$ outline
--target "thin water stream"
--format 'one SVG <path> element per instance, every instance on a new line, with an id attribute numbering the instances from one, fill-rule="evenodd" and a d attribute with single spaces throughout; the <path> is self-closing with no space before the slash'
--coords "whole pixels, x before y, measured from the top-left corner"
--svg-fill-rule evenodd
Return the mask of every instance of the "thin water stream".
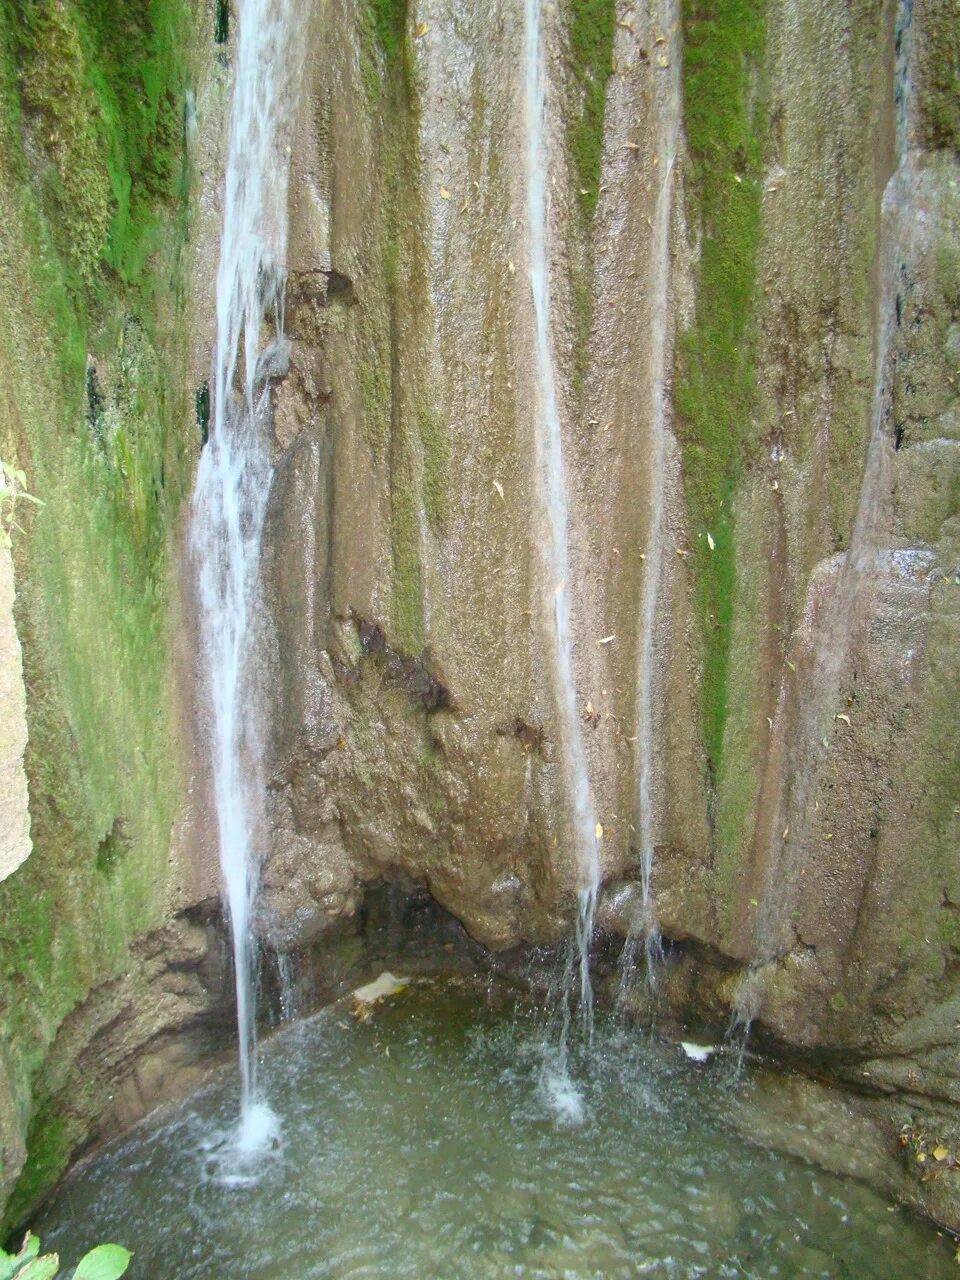
<path id="1" fill-rule="evenodd" d="M 525 0 L 525 92 L 527 208 L 530 280 L 535 316 L 537 394 L 537 445 L 542 497 L 547 517 L 548 538 L 543 550 L 545 578 L 554 624 L 554 665 L 560 716 L 561 735 L 574 820 L 574 842 L 578 874 L 577 962 L 582 1018 L 588 1027 L 591 1019 L 592 993 L 589 970 L 589 952 L 600 880 L 600 865 L 594 805 L 578 711 L 573 659 L 570 568 L 568 549 L 568 496 L 552 343 L 552 312 L 548 246 L 549 224 L 548 185 L 549 153 L 545 134 L 546 80 L 541 22 L 541 0 Z"/>
<path id="2" fill-rule="evenodd" d="M 583 1096 L 578 1125 L 559 1120 L 545 1080 L 543 1029 L 533 1012 L 476 981 L 423 978 L 358 1022 L 345 1002 L 278 1033 L 264 1045 L 270 1104 L 281 1122 L 278 1143 L 244 1181 L 225 1173 L 221 1149 L 230 1140 L 239 1083 L 232 1069 L 180 1106 L 148 1121 L 72 1173 L 38 1225 L 43 1239 L 69 1263 L 92 1243 L 110 1237 L 136 1250 L 130 1280 L 341 1280 L 452 1280 L 561 1280 L 720 1277 L 900 1280 L 909 1274 L 939 1280 L 955 1274 L 953 1256 L 932 1229 L 897 1212 L 869 1188 L 751 1145 L 729 1124 L 730 1080 L 724 1062 L 703 1066 L 688 1062 L 674 1046 L 657 1044 L 598 1016 L 593 1050 L 572 1048 L 570 1066 Z"/>

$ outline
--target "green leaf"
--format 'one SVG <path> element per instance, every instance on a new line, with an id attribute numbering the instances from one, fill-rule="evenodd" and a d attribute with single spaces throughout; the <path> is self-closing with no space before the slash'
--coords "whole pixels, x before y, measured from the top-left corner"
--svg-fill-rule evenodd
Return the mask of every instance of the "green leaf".
<path id="1" fill-rule="evenodd" d="M 132 1255 L 127 1249 L 115 1244 L 104 1244 L 87 1253 L 79 1264 L 74 1274 L 74 1280 L 116 1280 L 126 1272 Z"/>
<path id="2" fill-rule="evenodd" d="M 28 1232 L 17 1255 L 9 1255 L 0 1249 L 0 1280 L 11 1280 L 18 1275 L 20 1267 L 39 1253 L 40 1242 L 38 1237 Z"/>
<path id="3" fill-rule="evenodd" d="M 53 1280 L 59 1269 L 59 1256 L 55 1254 L 50 1254 L 32 1260 L 15 1273 L 16 1280 Z"/>
<path id="4" fill-rule="evenodd" d="M 21 1248 L 18 1258 L 19 1261 L 28 1260 L 34 1258 L 39 1254 L 40 1246 L 40 1238 L 28 1231 Z"/>

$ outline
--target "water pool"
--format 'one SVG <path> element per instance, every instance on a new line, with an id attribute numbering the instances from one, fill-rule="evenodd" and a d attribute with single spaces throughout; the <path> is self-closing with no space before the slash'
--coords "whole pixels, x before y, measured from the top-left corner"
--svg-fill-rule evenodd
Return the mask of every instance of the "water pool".
<path id="1" fill-rule="evenodd" d="M 679 1050 L 599 1018 L 592 1047 L 574 1045 L 564 1068 L 535 1011 L 459 978 L 422 978 L 359 1022 L 343 1002 L 277 1033 L 263 1045 L 262 1078 L 280 1130 L 270 1151 L 243 1161 L 230 1150 L 239 1093 L 235 1072 L 224 1072 L 177 1108 L 155 1115 L 73 1171 L 36 1225 L 44 1242 L 72 1264 L 87 1247 L 109 1238 L 135 1250 L 131 1280 L 345 1280 L 349 1278 L 608 1280 L 630 1277 L 867 1277 L 875 1280 L 956 1275 L 952 1253 L 931 1228 L 896 1211 L 870 1188 L 748 1144 L 727 1120 L 733 1086 L 728 1064 L 688 1062 Z"/>

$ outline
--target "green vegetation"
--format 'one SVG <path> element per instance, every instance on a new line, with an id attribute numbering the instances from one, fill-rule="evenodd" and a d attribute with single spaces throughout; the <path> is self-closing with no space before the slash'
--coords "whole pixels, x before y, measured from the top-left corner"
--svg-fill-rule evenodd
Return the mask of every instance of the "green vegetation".
<path id="1" fill-rule="evenodd" d="M 685 128 L 692 161 L 691 219 L 703 233 L 694 320 L 677 345 L 676 429 L 683 449 L 685 489 L 692 537 L 690 563 L 704 644 L 703 708 L 706 746 L 714 775 L 720 767 L 727 714 L 727 679 L 736 570 L 732 501 L 737 482 L 758 446 L 754 409 L 756 396 L 756 334 L 754 305 L 761 220 L 762 108 L 758 99 L 757 72 L 764 50 L 764 0 L 721 0 L 707 8 L 696 0 L 687 0 L 683 7 Z M 705 534 L 709 533 L 715 545 L 711 551 Z"/>
<path id="2" fill-rule="evenodd" d="M 449 489 L 450 439 L 441 416 L 423 398 L 417 407 L 417 424 L 423 462 L 423 497 L 426 515 L 435 532 L 441 529 L 447 517 L 449 504 Z"/>
<path id="3" fill-rule="evenodd" d="M 917 16 L 922 24 L 922 34 L 918 60 L 920 69 L 920 128 L 926 146 L 933 148 L 960 149 L 960 60 L 957 49 L 960 26 L 960 0 L 944 0 L 939 4 L 924 4 Z"/>
<path id="4" fill-rule="evenodd" d="M 613 67 L 613 51 L 616 26 L 616 6 L 613 0 L 572 0 L 569 33 L 573 75 L 577 91 L 577 106 L 569 126 L 569 143 L 574 165 L 581 210 L 588 221 L 593 215 L 598 200 L 601 173 L 607 82 Z"/>
<path id="5" fill-rule="evenodd" d="M 607 83 L 612 70 L 617 8 L 613 0 L 570 0 L 569 37 L 571 75 L 574 83 L 573 105 L 568 114 L 567 135 L 580 214 L 583 248 L 581 260 L 573 262 L 571 269 L 571 298 L 575 337 L 573 388 L 578 401 L 582 403 L 594 311 L 593 258 L 589 231 L 599 196 L 602 162 Z"/>
<path id="6" fill-rule="evenodd" d="M 15 530 L 23 532 L 16 519 L 17 504 L 24 501 L 36 505 L 43 505 L 41 501 L 27 491 L 26 484 L 26 474 L 22 470 L 12 467 L 0 459 L 0 545 L 10 549 L 12 545 L 11 533 Z"/>
<path id="7" fill-rule="evenodd" d="M 0 1280 L 54 1280 L 59 1271 L 60 1264 L 58 1255 L 54 1254 L 39 1256 L 40 1242 L 36 1236 L 28 1232 L 17 1255 L 8 1254 L 0 1249 Z M 132 1254 L 122 1247 L 112 1243 L 96 1247 L 83 1257 L 72 1274 L 74 1280 L 118 1280 L 127 1270 Z"/>
<path id="8" fill-rule="evenodd" d="M 422 252 L 419 135 L 419 104 L 407 0 L 365 0 L 358 18 L 364 85 L 380 124 L 376 169 L 378 220 L 370 259 L 379 265 L 368 290 L 359 333 L 362 358 L 357 370 L 365 436 L 374 455 L 386 459 L 389 465 L 391 564 L 390 617 L 391 643 L 398 649 L 417 654 L 424 644 L 422 543 L 424 532 L 422 513 L 433 533 L 440 534 L 447 515 L 450 443 L 445 423 L 432 406 L 418 338 L 429 309 L 426 278 L 418 256 Z"/>
<path id="9" fill-rule="evenodd" d="M 411 80 L 412 62 L 407 33 L 408 0 L 360 0 L 360 32 L 364 82 L 372 105 L 379 99 L 384 80 L 399 73 L 404 83 Z"/>
<path id="10" fill-rule="evenodd" d="M 57 1178 L 81 1134 L 58 1118 L 55 1106 L 38 1105 L 34 1085 L 63 1019 L 100 983 L 125 969 L 129 940 L 161 920 L 168 890 L 170 828 L 178 786 L 170 720 L 167 665 L 171 530 L 191 477 L 197 442 L 186 383 L 183 272 L 189 176 L 182 145 L 189 11 L 185 0 L 149 0 L 134 8 L 118 0 L 0 0 L 0 353 L 0 450 L 43 501 L 14 543 L 29 730 L 27 758 L 34 852 L 0 887 L 0 1012 L 10 1078 L 31 1113 L 26 1168 L 5 1220 L 11 1226 Z"/>

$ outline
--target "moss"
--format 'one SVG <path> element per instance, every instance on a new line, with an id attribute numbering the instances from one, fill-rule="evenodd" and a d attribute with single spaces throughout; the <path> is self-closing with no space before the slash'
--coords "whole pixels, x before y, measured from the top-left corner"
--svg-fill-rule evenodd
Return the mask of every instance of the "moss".
<path id="1" fill-rule="evenodd" d="M 830 998 L 830 1006 L 833 1011 L 837 1013 L 843 1012 L 847 1007 L 847 1001 L 845 996 L 840 992 L 835 992 Z"/>
<path id="2" fill-rule="evenodd" d="M 384 85 L 398 73 L 404 81 L 412 81 L 412 60 L 407 34 L 408 0 L 361 0 L 358 12 L 363 79 L 370 103 L 376 102 Z"/>
<path id="3" fill-rule="evenodd" d="M 708 8 L 690 0 L 683 7 L 684 57 L 684 120 L 692 164 L 690 221 L 699 224 L 702 238 L 694 319 L 677 344 L 676 428 L 683 452 L 685 494 L 692 537 L 690 563 L 703 643 L 703 718 L 706 747 L 714 772 L 719 767 L 727 714 L 727 677 L 736 575 L 736 553 L 731 507 L 736 484 L 757 449 L 755 360 L 757 341 L 754 307 L 761 222 L 761 143 L 763 116 L 756 89 L 756 73 L 764 48 L 764 0 L 720 0 Z M 711 551 L 704 535 L 709 531 L 716 547 Z"/>
<path id="4" fill-rule="evenodd" d="M 568 127 L 569 144 L 574 167 L 581 210 L 588 220 L 592 217 L 598 201 L 602 162 L 607 82 L 613 68 L 613 53 L 616 24 L 616 6 L 613 0 L 571 0 L 569 30 L 571 69 L 576 89 L 576 106 Z"/>
<path id="5" fill-rule="evenodd" d="M 27 1145 L 32 1157 L 10 1200 L 4 1222 L 4 1236 L 15 1228 L 49 1188 L 53 1186 L 66 1169 L 74 1150 L 66 1121 L 47 1106 L 36 1111 L 31 1119 L 27 1137 Z"/>
<path id="6" fill-rule="evenodd" d="M 394 446 L 395 461 L 391 471 L 391 541 L 392 553 L 391 616 L 394 646 L 410 653 L 418 653 L 423 649 L 424 635 L 419 495 L 408 440 L 397 440 Z"/>
<path id="7" fill-rule="evenodd" d="M 960 0 L 922 0 L 915 8 L 915 20 L 920 27 L 919 44 L 919 125 L 924 144 L 929 148 L 960 149 L 960 45 L 957 34 L 960 29 Z"/>
<path id="8" fill-rule="evenodd" d="M 0 449 L 28 471 L 31 489 L 46 501 L 16 543 L 17 623 L 23 646 L 29 737 L 26 757 L 34 852 L 0 887 L 0 1016 L 14 1088 L 27 1101 L 59 1025 L 95 986 L 124 970 L 130 941 L 162 919 L 168 890 L 169 835 L 179 783 L 170 715 L 167 665 L 171 530 L 191 477 L 195 450 L 184 370 L 186 353 L 180 257 L 185 238 L 187 181 L 181 112 L 188 5 L 180 0 L 151 0 L 133 9 L 117 0 L 0 0 L 0 221 Z M 62 1167 L 64 1148 L 51 1114 L 34 1112 L 16 1206 L 26 1206 Z M 124 848 L 103 875 L 104 832 L 123 831 Z"/>
<path id="9" fill-rule="evenodd" d="M 359 346 L 363 357 L 358 370 L 364 434 L 374 454 L 388 462 L 391 554 L 389 619 L 392 645 L 401 650 L 417 654 L 424 646 L 423 514 L 438 534 L 446 517 L 449 444 L 445 424 L 432 407 L 417 344 L 424 317 L 429 313 L 429 294 L 422 261 L 419 133 L 420 111 L 407 28 L 407 3 L 366 3 L 360 11 L 362 46 L 376 55 L 376 92 L 381 124 L 376 165 L 378 188 L 370 257 L 375 275 L 360 322 Z"/>
<path id="10" fill-rule="evenodd" d="M 448 513 L 449 489 L 450 439 L 443 419 L 422 397 L 417 407 L 417 424 L 422 460 L 424 508 L 428 519 L 435 531 L 439 531 L 444 524 Z"/>
<path id="11" fill-rule="evenodd" d="M 572 371 L 572 387 L 577 403 L 582 405 L 594 314 L 593 259 L 590 230 L 599 195 L 602 164 L 607 83 L 613 67 L 613 53 L 616 24 L 616 7 L 612 0 L 570 0 L 568 26 L 569 71 L 573 86 L 568 100 L 566 124 L 567 141 L 580 214 L 582 244 L 580 254 L 574 256 L 571 265 L 571 310 L 574 329 L 574 355 Z"/>
<path id="12" fill-rule="evenodd" d="M 104 264 L 130 284 L 142 274 L 148 257 L 162 239 L 169 211 L 159 207 L 183 194 L 184 171 L 181 158 L 184 6 L 167 0 L 151 0 L 133 10 L 119 0 L 75 0 L 70 5 L 52 0 L 30 0 L 19 6 L 3 0 L 11 51 L 17 61 L 24 124 L 39 157 L 40 200 L 57 236 L 59 249 L 83 286 L 98 285 Z"/>

